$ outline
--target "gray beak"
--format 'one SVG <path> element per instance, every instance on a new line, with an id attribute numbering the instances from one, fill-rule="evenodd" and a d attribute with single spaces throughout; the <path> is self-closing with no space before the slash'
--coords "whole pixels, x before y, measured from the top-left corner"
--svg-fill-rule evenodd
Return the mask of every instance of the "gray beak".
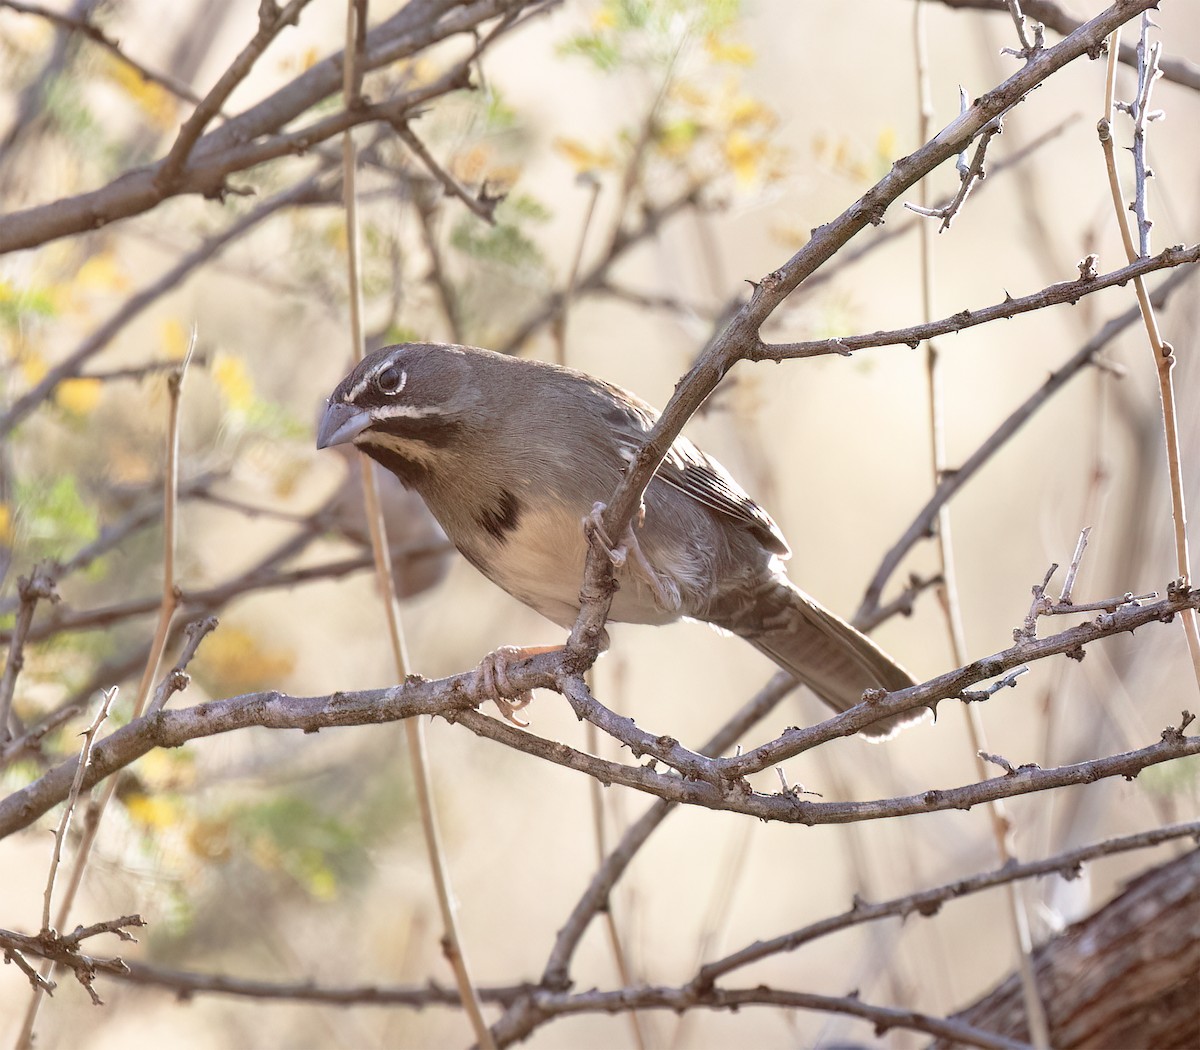
<path id="1" fill-rule="evenodd" d="M 368 412 L 343 402 L 327 402 L 327 406 L 318 426 L 316 448 L 321 449 L 351 441 L 370 426 L 371 420 Z"/>

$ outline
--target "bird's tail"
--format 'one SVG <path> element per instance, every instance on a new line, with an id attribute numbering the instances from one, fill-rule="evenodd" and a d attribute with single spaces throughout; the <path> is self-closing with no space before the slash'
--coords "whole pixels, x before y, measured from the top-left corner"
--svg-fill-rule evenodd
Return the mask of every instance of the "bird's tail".
<path id="1" fill-rule="evenodd" d="M 875 688 L 892 691 L 914 685 L 912 676 L 866 636 L 795 587 L 785 575 L 773 575 L 756 588 L 753 597 L 732 614 L 713 621 L 744 638 L 810 689 L 838 712 L 860 704 L 864 690 Z M 877 739 L 886 739 L 902 726 L 922 718 L 925 709 L 920 708 L 880 719 L 861 730 L 864 735 Z"/>

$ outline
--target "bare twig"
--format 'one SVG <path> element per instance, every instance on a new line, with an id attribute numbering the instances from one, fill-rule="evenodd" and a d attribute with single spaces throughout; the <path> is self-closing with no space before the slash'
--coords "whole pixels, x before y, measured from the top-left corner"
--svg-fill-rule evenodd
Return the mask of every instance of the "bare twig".
<path id="1" fill-rule="evenodd" d="M 329 201 L 331 189 L 321 178 L 323 170 L 273 196 L 186 255 L 158 279 L 130 298 L 105 322 L 96 329 L 70 354 L 46 373 L 31 389 L 17 399 L 0 419 L 0 437 L 6 437 L 13 428 L 45 401 L 59 383 L 78 374 L 83 364 L 102 350 L 136 317 L 220 251 L 280 210 L 291 206 Z"/>
<path id="2" fill-rule="evenodd" d="M 1163 339 L 1143 278 L 1136 276 L 1133 283 L 1158 378 L 1163 432 L 1168 464 L 1177 571 L 1183 587 L 1189 586 L 1191 578 L 1182 460 L 1179 442 L 1173 376 L 1174 359 L 1173 347 Z M 1106 164 L 1113 206 L 1127 257 L 1131 261 L 1139 257 L 1130 229 L 1115 159 L 1112 130 L 1116 114 L 1115 87 L 1115 69 L 1120 33 L 1117 25 L 1108 41 L 1109 58 L 1105 89 L 1104 115 L 1097 126 Z M 1196 681 L 1200 685 L 1200 626 L 1194 613 L 1184 613 L 1181 618 Z M 1139 99 L 1147 105 L 1154 76 L 1154 63 L 1139 62 Z M 1143 182 L 1147 172 L 1143 164 L 1139 173 Z M 1143 108 L 1141 126 L 1144 132 L 1145 122 Z M 1148 236 L 1149 226 L 1142 231 Z"/>
<path id="3" fill-rule="evenodd" d="M 113 732 L 96 746 L 82 786 L 87 789 L 155 748 L 179 746 L 188 741 L 255 726 L 311 732 L 335 726 L 374 724 L 437 714 L 470 730 L 538 758 L 672 801 L 790 823 L 814 824 L 841 823 L 966 808 L 990 801 L 1115 776 L 1134 777 L 1142 769 L 1200 752 L 1200 737 L 1185 735 L 1180 728 L 1167 727 L 1157 743 L 1125 753 L 958 787 L 871 802 L 813 802 L 779 794 L 762 794 L 737 781 L 740 774 L 773 765 L 807 749 L 814 741 L 845 734 L 833 731 L 838 718 L 809 729 L 793 729 L 743 755 L 710 760 L 705 779 L 691 780 L 644 765 L 607 761 L 516 728 L 473 710 L 486 698 L 471 694 L 477 677 L 473 671 L 437 682 L 411 679 L 398 687 L 307 698 L 289 697 L 275 692 L 257 693 L 141 717 Z M 78 762 L 70 758 L 0 801 L 0 839 L 28 825 L 67 796 Z M 1102 629 L 1111 634 L 1123 633 L 1152 607 L 1119 611 Z M 514 686 L 545 686 L 545 677 L 516 671 L 509 675 Z M 928 693 L 948 689 L 944 677 L 913 689 Z M 969 680 L 981 671 L 976 666 L 955 673 L 956 678 Z M 1059 638 L 1078 638 L 1081 630 L 1102 628 L 1082 624 Z M 712 782 L 713 777 L 730 782 L 723 789 Z M 1178 610 L 1181 598 L 1168 599 Z"/>
<path id="4" fill-rule="evenodd" d="M 1090 526 L 1082 529 L 1074 552 L 1068 568 L 1060 594 L 1059 605 L 1071 605 L 1074 585 L 1091 530 Z"/>
<path id="5" fill-rule="evenodd" d="M 200 100 L 188 85 L 169 75 L 152 70 L 128 55 L 121 47 L 119 43 L 88 17 L 74 17 L 70 14 L 51 10 L 40 4 L 28 3 L 23 0 L 0 0 L 0 6 L 24 14 L 33 15 L 80 35 L 95 43 L 133 71 L 145 82 L 156 84 L 182 100 L 197 104 Z"/>
<path id="6" fill-rule="evenodd" d="M 175 665 L 161 681 L 147 710 L 147 714 L 153 714 L 162 709 L 174 693 L 183 691 L 191 681 L 186 669 L 204 638 L 218 627 L 217 617 L 210 616 L 203 619 L 189 623 L 184 631 L 185 644 Z"/>
<path id="7" fill-rule="evenodd" d="M 272 556 L 248 571 L 206 589 L 180 589 L 179 608 L 189 614 L 215 609 L 240 596 L 258 591 L 291 587 L 308 583 L 338 578 L 373 567 L 371 555 L 359 555 L 284 571 L 276 567 L 281 557 Z M 27 639 L 32 641 L 55 636 L 64 632 L 101 629 L 130 618 L 152 612 L 159 606 L 159 598 L 146 596 L 102 607 L 61 614 L 31 628 Z M 445 540 L 394 547 L 391 552 L 391 558 L 418 558 L 442 556 L 452 549 Z M 287 557 L 294 554 L 315 539 L 315 533 L 305 531 L 288 543 Z M 11 640 L 11 632 L 0 631 L 0 643 Z"/>
<path id="8" fill-rule="evenodd" d="M 394 121 L 392 125 L 398 136 L 441 185 L 446 195 L 455 197 L 462 201 L 471 212 L 484 221 L 494 225 L 496 207 L 504 199 L 504 195 L 490 195 L 484 182 L 477 194 L 473 194 L 442 166 L 436 160 L 412 130 L 407 119 Z"/>
<path id="9" fill-rule="evenodd" d="M 52 932 L 51 913 L 53 893 L 58 867 L 61 860 L 63 846 L 81 790 L 83 778 L 87 771 L 93 745 L 101 727 L 108 716 L 111 705 L 117 694 L 115 687 L 104 692 L 96 716 L 83 734 L 84 739 L 78 759 L 76 774 L 67 798 L 63 814 L 55 834 L 55 842 L 48 873 L 47 881 L 43 896 L 42 931 L 46 933 Z"/>
<path id="10" fill-rule="evenodd" d="M 55 581 L 43 566 L 37 566 L 29 578 L 21 577 L 18 582 L 19 606 L 9 641 L 8 651 L 3 674 L 0 678 L 0 744 L 4 744 L 14 736 L 10 723 L 11 707 L 15 692 L 16 682 L 24 663 L 24 648 L 29 635 L 37 603 L 41 600 L 58 601 L 59 596 L 55 588 Z"/>
<path id="11" fill-rule="evenodd" d="M 443 951 L 453 973 L 477 1043 L 481 1050 L 494 1050 L 495 1045 L 485 1021 L 459 931 L 447 862 L 441 843 L 423 720 L 407 719 L 404 725 L 428 859 L 443 929 Z M 398 680 L 406 680 L 411 666 L 401 623 L 384 520 L 372 465 L 367 457 L 361 456 L 362 487 L 373 555 Z M 360 359 L 364 352 L 359 230 L 356 185 L 356 153 L 351 131 L 343 133 L 343 187 L 348 239 L 349 333 L 354 358 Z M 361 75 L 356 57 L 360 61 L 362 48 L 354 46 L 365 10 L 350 0 L 347 6 L 347 44 L 343 91 L 350 98 Z"/>
<path id="12" fill-rule="evenodd" d="M 267 47 L 283 29 L 298 22 L 300 12 L 312 0 L 290 0 L 286 8 L 280 9 L 273 3 L 261 5 L 259 9 L 259 27 L 251 41 L 228 67 L 183 125 L 175 141 L 154 176 L 154 184 L 161 193 L 174 186 L 188 161 L 199 138 L 233 91 L 246 77 Z"/>
<path id="13" fill-rule="evenodd" d="M 1200 261 L 1200 244 L 1168 248 L 1154 256 L 1140 259 L 1107 274 L 1054 284 L 1022 297 L 1007 296 L 1004 300 L 985 307 L 963 310 L 943 318 L 899 329 L 791 343 L 760 343 L 743 354 L 747 361 L 775 361 L 835 355 L 846 356 L 860 349 L 896 345 L 916 346 L 922 341 L 1056 305 L 1077 303 L 1083 297 L 1094 292 L 1140 280 L 1145 274 L 1161 269 L 1193 265 Z"/>
<path id="14" fill-rule="evenodd" d="M 1047 875 L 1057 875 L 1069 881 L 1080 876 L 1082 865 L 1088 861 L 1133 850 L 1148 848 L 1185 837 L 1200 838 L 1200 820 L 1114 838 L 1057 854 L 1039 861 L 1006 864 L 990 872 L 974 874 L 943 885 L 875 904 L 859 900 L 848 910 L 792 932 L 756 943 L 702 968 L 693 983 L 702 988 L 732 971 L 775 954 L 792 951 L 824 936 L 858 925 L 890 917 L 906 918 L 911 915 L 933 917 L 946 902 L 1021 880 Z"/>
<path id="15" fill-rule="evenodd" d="M 25 752 L 36 752 L 42 739 L 49 733 L 74 717 L 82 710 L 82 704 L 70 703 L 59 709 L 36 725 L 29 728 L 19 737 L 9 742 L 0 752 L 0 770 L 4 769 L 10 762 Z"/>
<path id="16" fill-rule="evenodd" d="M 1019 58 L 1028 59 L 1044 48 L 1044 26 L 1034 21 L 1031 27 L 1021 8 L 1020 0 L 1005 0 L 1015 25 L 1021 46 L 1020 49 L 1004 48 L 1003 53 L 1012 55 Z M 1032 27 L 1032 38 L 1029 32 Z"/>
<path id="17" fill-rule="evenodd" d="M 1040 409 L 1041 405 L 1060 390 L 1088 364 L 1094 362 L 1096 355 L 1121 332 L 1138 320 L 1139 312 L 1136 307 L 1111 320 L 1058 369 L 981 444 L 962 464 L 942 477 L 933 495 L 915 517 L 901 537 L 885 555 L 869 583 L 854 622 L 867 621 L 874 614 L 885 586 L 906 555 L 921 538 L 928 535 L 942 505 L 953 497 L 1007 442 Z M 1171 293 L 1196 272 L 1189 268 L 1176 271 L 1155 289 L 1151 300 L 1161 305 Z"/>
<path id="18" fill-rule="evenodd" d="M 108 714 L 117 692 L 115 687 L 104 692 L 96 716 L 84 733 L 84 741 L 77 760 L 77 768 L 66 801 L 66 805 L 54 837 L 54 846 L 49 866 L 43 897 L 41 932 L 42 938 L 53 937 L 57 934 L 51 923 L 52 899 L 63 846 L 90 762 L 93 746 L 97 735 Z M 30 997 L 16 1045 L 21 1050 L 32 1046 L 34 1027 L 43 993 L 53 991 L 54 984 L 49 980 L 53 965 L 48 959 L 42 966 L 39 981 L 33 982 Z M 100 1002 L 88 981 L 84 984 L 95 1002 Z"/>
<path id="19" fill-rule="evenodd" d="M 905 207 L 921 216 L 942 219 L 938 232 L 950 229 L 954 219 L 978 182 L 986 178 L 984 163 L 988 146 L 992 138 L 1003 132 L 1003 120 L 998 118 L 981 131 L 971 162 L 960 164 L 960 188 L 947 204 L 933 207 L 922 204 L 915 205 L 906 202 Z M 963 104 L 965 110 L 966 100 L 964 95 Z"/>

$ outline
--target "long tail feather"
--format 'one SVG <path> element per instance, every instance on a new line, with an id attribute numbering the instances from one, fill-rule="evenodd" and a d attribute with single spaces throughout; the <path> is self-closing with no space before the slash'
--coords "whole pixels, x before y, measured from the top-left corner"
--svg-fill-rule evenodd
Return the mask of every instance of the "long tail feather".
<path id="1" fill-rule="evenodd" d="M 719 625 L 738 634 L 803 683 L 834 709 L 841 712 L 861 702 L 863 692 L 871 687 L 892 691 L 915 684 L 912 676 L 866 636 L 795 587 L 785 576 L 777 575 L 764 582 L 752 598 L 731 616 L 720 618 Z M 921 708 L 882 719 L 862 729 L 864 735 L 877 739 L 889 738 L 899 727 L 918 720 L 926 713 Z"/>

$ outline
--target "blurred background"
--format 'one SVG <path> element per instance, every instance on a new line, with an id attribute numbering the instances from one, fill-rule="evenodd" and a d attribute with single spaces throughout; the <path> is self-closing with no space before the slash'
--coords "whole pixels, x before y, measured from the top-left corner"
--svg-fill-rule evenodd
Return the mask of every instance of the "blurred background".
<path id="1" fill-rule="evenodd" d="M 490 226 L 449 195 L 390 129 L 361 128 L 366 324 L 373 346 L 412 338 L 455 341 L 571 363 L 660 404 L 748 289 L 920 144 L 912 0 L 780 0 L 604 0 L 554 6 L 491 44 L 473 70 L 477 89 L 437 99 L 411 127 L 438 163 L 467 187 L 505 195 Z M 335 194 L 274 212 L 154 301 L 5 440 L 1 454 L 2 626 L 12 628 L 17 580 L 39 560 L 95 554 L 60 577 L 61 605 L 40 609 L 14 706 L 26 726 L 82 700 L 90 706 L 3 773 L 7 793 L 77 746 L 99 688 L 118 683 L 131 699 L 150 638 L 161 576 L 159 493 L 167 396 L 161 371 L 198 335 L 183 402 L 179 567 L 187 617 L 215 611 L 222 626 L 202 644 L 182 705 L 271 687 L 301 696 L 389 684 L 394 678 L 349 458 L 312 448 L 318 405 L 349 367 L 344 219 Z M 399 725 L 310 735 L 251 730 L 149 755 L 122 776 L 74 916 L 83 923 L 137 911 L 151 926 L 121 954 L 183 969 L 333 985 L 450 983 Z M 969 658 L 1008 648 L 1050 563 L 1069 563 L 1080 529 L 1093 527 L 1075 599 L 1164 590 L 1175 573 L 1156 380 L 1141 329 L 1132 325 L 1008 442 L 951 503 L 956 564 Z M 739 365 L 688 428 L 777 519 L 795 552 L 788 571 L 800 586 L 849 619 L 880 562 L 932 493 L 924 351 L 894 347 L 788 364 Z M 686 982 L 700 962 L 848 908 L 855 893 L 882 900 L 998 865 L 987 814 L 980 811 L 835 827 L 772 826 L 709 811 L 675 812 L 637 857 L 611 903 L 637 981 Z M 596 868 L 588 780 L 435 721 L 428 734 L 464 943 L 481 986 L 537 979 L 558 930 Z M 1124 264 L 1094 126 L 1103 112 L 1103 62 L 1075 62 L 1016 107 L 988 151 L 989 176 L 931 249 L 935 317 L 1078 277 L 1077 262 L 1095 251 L 1101 273 Z M 137 76 L 108 52 L 0 2 L 0 192 L 6 213 L 91 189 L 164 154 L 191 105 Z M 181 196 L 130 220 L 0 259 L 5 408 L 165 272 L 323 164 L 319 151 L 241 173 L 223 202 Z M 465 1046 L 471 1035 L 458 1011 L 261 1003 L 100 983 L 101 1010 L 67 978 L 39 1017 L 39 1047 Z M 989 748 L 1012 761 L 1056 765 L 1147 745 L 1197 697 L 1178 624 L 1092 646 L 1084 661 L 1046 660 L 984 706 Z M 1015 962 L 1001 893 L 951 903 L 935 920 L 859 928 L 748 969 L 739 980 L 948 1013 L 988 989 Z M 598 699 L 697 748 L 774 670 L 746 643 L 688 623 L 662 629 L 619 626 L 594 675 Z M 417 502 L 392 489 L 390 519 L 414 669 L 432 678 L 468 669 L 498 644 L 556 644 L 563 633 L 495 588 L 450 550 Z M 1134 305 L 1128 287 L 942 339 L 948 464 L 959 464 L 1110 318 Z M 922 321 L 918 218 L 900 206 L 791 298 L 763 334 L 778 341 L 852 334 Z M 786 778 L 827 799 L 872 799 L 967 783 L 977 775 L 962 711 L 943 703 L 938 717 L 881 746 L 843 739 L 785 765 Z M 1196 764 L 1182 761 L 1122 779 L 1012 801 L 1015 849 L 1023 860 L 1195 814 Z M 256 31 L 257 2 L 77 2 L 52 9 L 93 17 L 127 54 L 203 95 Z M 935 129 L 1018 68 L 1008 15 L 924 4 Z M 1155 89 L 1150 208 L 1154 249 L 1197 241 L 1196 89 L 1164 79 Z M 760 1009 L 641 1017 L 649 1046 L 873 1044 L 869 1025 L 817 1014 Z M 223 109 L 237 114 L 341 47 L 346 5 L 318 0 L 271 47 Z M 1123 880 L 1171 853 L 1167 848 L 1099 861 L 1078 881 L 1025 887 L 1038 940 L 1108 899 Z M 35 932 L 51 839 L 33 830 L 0 842 L 0 926 Z M 938 600 L 930 589 L 873 636 L 921 679 L 955 666 Z M 1161 316 L 1174 348 L 1188 498 L 1196 506 L 1196 289 L 1185 283 Z M 532 1047 L 629 1045 L 627 1018 L 584 1015 L 538 1029 Z M 461 38 L 367 77 L 371 98 L 431 80 L 471 46 Z M 1166 55 L 1198 59 L 1200 9 L 1174 1 L 1155 14 Z M 593 923 L 571 970 L 578 988 L 620 986 L 602 924 Z M 559 696 L 541 693 L 527 713 L 537 734 L 583 748 L 585 732 Z M 823 716 L 813 698 L 782 706 L 742 744 L 746 748 Z M 12 1040 L 29 988 L 14 966 L 0 973 L 0 1039 Z M 616 786 L 602 793 L 609 842 L 653 801 Z M 925 540 L 886 586 L 884 602 L 938 566 Z M 949 164 L 930 177 L 930 199 L 952 195 L 959 180 Z M 1071 12 L 1086 19 L 1106 5 L 1074 0 Z M 1129 98 L 1135 76 L 1122 66 L 1117 94 Z M 371 3 L 372 25 L 402 5 Z"/>

